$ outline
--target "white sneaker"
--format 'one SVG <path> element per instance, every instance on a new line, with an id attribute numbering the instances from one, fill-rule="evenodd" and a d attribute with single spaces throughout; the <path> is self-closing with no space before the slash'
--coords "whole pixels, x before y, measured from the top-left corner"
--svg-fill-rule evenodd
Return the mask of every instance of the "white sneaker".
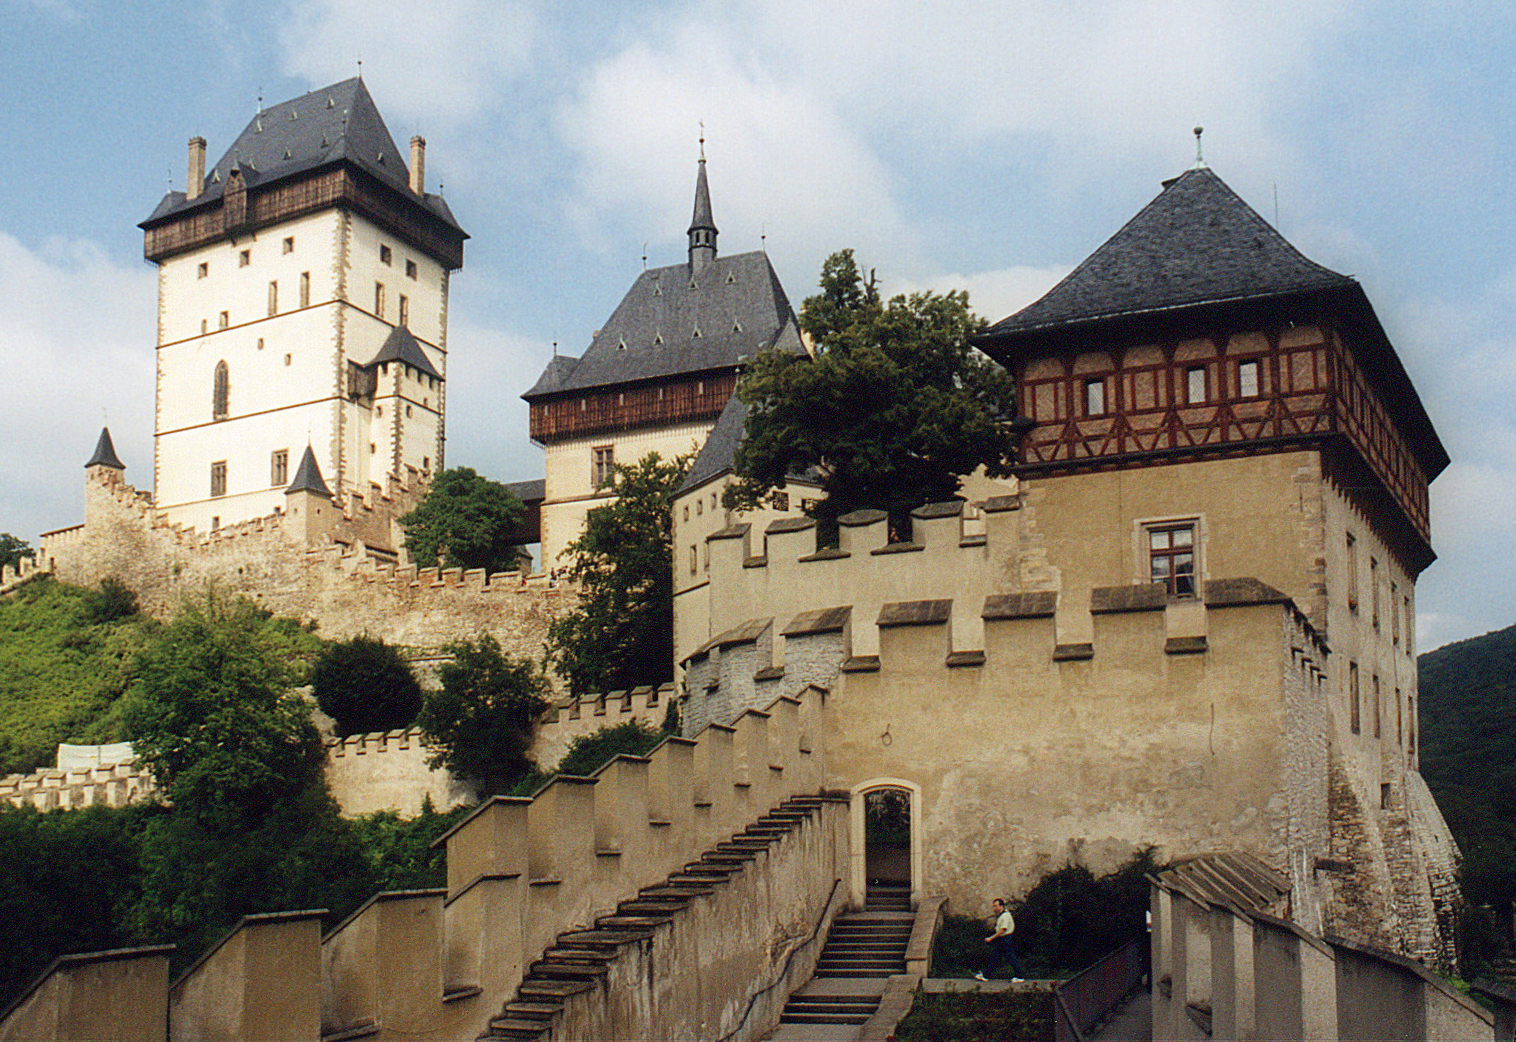
<path id="1" fill-rule="evenodd" d="M 987 981 L 987 979 L 983 973 L 977 972 L 973 974 L 973 978 L 979 981 Z"/>

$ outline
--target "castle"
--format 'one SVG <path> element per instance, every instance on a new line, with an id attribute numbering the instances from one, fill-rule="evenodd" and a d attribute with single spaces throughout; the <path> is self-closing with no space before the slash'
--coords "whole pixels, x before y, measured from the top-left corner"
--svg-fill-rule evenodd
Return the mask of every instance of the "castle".
<path id="1" fill-rule="evenodd" d="M 675 650 L 686 740 L 670 740 L 647 766 L 621 758 L 588 787 L 568 779 L 526 804 L 493 801 L 450 838 L 448 894 L 408 898 L 444 964 L 422 975 L 450 1010 L 448 981 L 507 995 L 558 930 L 617 909 L 617 903 L 785 800 L 825 791 L 829 801 L 807 809 L 807 838 L 773 863 L 784 879 L 786 929 L 832 916 L 880 879 L 970 911 L 990 892 L 1018 892 L 1068 860 L 1102 872 L 1148 844 L 1168 858 L 1231 849 L 1273 866 L 1285 918 L 1313 936 L 1332 935 L 1437 965 L 1448 965 L 1457 903 L 1456 848 L 1418 771 L 1414 582 L 1433 557 L 1428 483 L 1449 459 L 1359 283 L 1307 260 L 1202 164 L 1165 183 L 1157 197 L 1049 293 L 994 325 L 977 345 L 1014 376 L 1019 414 L 1009 426 L 1019 460 L 1012 479 L 968 477 L 960 500 L 918 507 L 908 543 L 892 541 L 878 511 L 842 517 L 838 547 L 819 546 L 804 503 L 820 491 L 797 480 L 759 511 L 740 516 L 722 508 L 744 409 L 732 394 L 742 357 L 767 350 L 810 351 L 762 254 L 719 257 L 703 158 L 686 263 L 643 273 L 580 359 L 555 358 L 528 394 L 533 436 L 549 450 L 541 513 L 543 562 L 574 536 L 612 463 L 701 446 L 674 504 Z M 156 502 L 120 482 L 120 464 L 105 439 L 87 469 L 86 525 L 45 537 L 37 566 L 87 582 L 148 560 L 164 590 L 192 577 L 289 590 L 279 608 L 309 615 L 389 590 L 365 606 L 420 633 L 440 597 L 462 604 L 471 581 L 394 563 L 396 504 L 414 494 L 440 450 L 447 271 L 461 230 L 426 200 L 417 155 L 405 192 L 365 152 L 341 152 L 327 197 L 299 219 L 326 222 L 339 271 L 321 341 L 337 372 L 312 378 L 343 390 L 312 408 L 331 419 L 312 436 L 296 481 L 210 500 L 163 477 L 165 460 L 216 491 L 217 409 L 232 401 L 218 370 L 259 364 L 254 335 L 193 351 L 160 331 L 160 418 L 166 386 L 204 413 L 184 434 L 159 419 Z M 391 233 L 425 256 L 441 321 L 412 334 L 381 303 L 394 292 L 379 269 Z M 528 603 L 540 623 L 547 588 L 474 576 L 469 602 L 438 625 L 529 623 L 500 606 Z M 218 276 L 247 241 L 225 231 L 234 215 L 184 219 L 203 232 L 207 261 L 189 253 L 159 269 L 196 282 Z M 911 825 L 904 858 L 870 845 L 863 806 L 881 791 L 903 794 Z M 691 1035 L 750 1037 L 756 999 L 712 998 L 722 1012 Z M 220 176 L 215 214 L 253 200 L 262 181 L 236 154 Z M 656 1006 L 653 941 L 620 970 L 637 998 Z M 316 975 L 337 990 L 352 958 L 335 935 Z M 379 221 L 373 193 L 382 191 L 434 238 Z M 275 108 L 291 126 L 350 82 Z M 481 946 L 508 943 L 501 979 L 487 985 Z M 400 425 L 399 407 L 435 402 L 435 424 Z M 191 203 L 171 195 L 147 224 L 151 257 L 156 221 Z M 670 929 L 715 945 L 715 921 Z M 381 407 L 395 423 L 362 460 Z M 775 987 L 774 960 L 746 969 Z M 323 1030 L 363 1018 L 320 1013 Z M 346 300 L 374 283 L 373 309 Z M 269 440 L 241 439 L 261 461 Z M 170 287 L 178 336 L 182 287 Z"/>

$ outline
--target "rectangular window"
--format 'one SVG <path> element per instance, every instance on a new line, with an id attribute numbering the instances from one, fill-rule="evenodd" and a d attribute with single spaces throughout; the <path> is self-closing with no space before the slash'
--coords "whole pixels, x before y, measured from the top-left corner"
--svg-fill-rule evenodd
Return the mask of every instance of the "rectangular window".
<path id="1" fill-rule="evenodd" d="M 789 510 L 789 497 L 787 493 L 779 492 L 773 493 L 773 505 L 776 510 L 785 511 Z"/>
<path id="2" fill-rule="evenodd" d="M 1389 810 L 1391 805 L 1391 785 L 1388 783 L 1381 783 L 1380 788 L 1380 793 L 1381 797 L 1380 806 L 1381 810 Z"/>
<path id="3" fill-rule="evenodd" d="M 1259 364 L 1256 360 L 1240 362 L 1238 371 L 1239 397 L 1255 397 L 1259 395 Z"/>
<path id="4" fill-rule="evenodd" d="M 1381 705 L 1382 703 L 1379 677 L 1375 674 L 1371 679 L 1371 684 L 1373 700 L 1373 736 L 1377 739 L 1382 737 Z"/>
<path id="5" fill-rule="evenodd" d="M 1371 623 L 1374 629 L 1378 630 L 1380 626 L 1379 570 L 1377 559 L 1371 556 L 1370 562 L 1371 606 Z"/>
<path id="6" fill-rule="evenodd" d="M 1169 596 L 1188 597 L 1195 595 L 1195 579 L 1194 524 L 1182 524 L 1147 529 L 1147 534 L 1150 563 L 1150 582 L 1164 586 Z"/>
<path id="7" fill-rule="evenodd" d="M 202 279 L 208 277 L 208 262 L 202 262 L 198 264 L 197 271 L 197 278 Z"/>
<path id="8" fill-rule="evenodd" d="M 282 242 L 282 252 L 285 254 L 289 254 L 293 252 L 294 248 L 294 236 L 285 237 Z"/>
<path id="9" fill-rule="evenodd" d="M 418 275 L 418 270 L 416 261 L 407 259 L 405 266 L 405 272 L 407 277 L 413 280 L 417 279 Z"/>
<path id="10" fill-rule="evenodd" d="M 1106 412 L 1104 379 L 1092 379 L 1084 381 L 1086 416 L 1097 416 L 1102 415 Z"/>
<path id="11" fill-rule="evenodd" d="M 614 449 L 612 445 L 592 447 L 592 485 L 596 488 L 610 484 L 614 470 Z"/>
<path id="12" fill-rule="evenodd" d="M 385 288 L 383 283 L 376 283 L 375 287 L 374 304 L 374 312 L 376 316 L 383 319 L 385 311 Z"/>
<path id="13" fill-rule="evenodd" d="M 299 307 L 304 308 L 310 305 L 310 272 L 302 272 L 299 281 Z"/>
<path id="14" fill-rule="evenodd" d="M 1348 607 L 1351 612 L 1356 612 L 1358 607 L 1358 570 L 1356 552 L 1356 538 L 1349 532 L 1346 536 L 1347 579 L 1347 599 Z"/>
<path id="15" fill-rule="evenodd" d="M 268 288 L 268 316 L 276 316 L 278 312 L 278 285 L 277 281 L 270 281 Z"/>
<path id="16" fill-rule="evenodd" d="M 247 267 L 250 263 L 250 249 L 244 249 L 239 252 L 239 267 Z"/>
<path id="17" fill-rule="evenodd" d="M 229 325 L 229 312 L 224 310 L 219 313 L 218 322 L 218 327 L 221 329 L 226 329 Z"/>
<path id="18" fill-rule="evenodd" d="M 398 320 L 400 325 L 404 326 L 408 326 L 408 296 L 401 294 L 398 299 Z"/>
<path id="19" fill-rule="evenodd" d="M 1400 641 L 1400 616 L 1398 586 L 1394 581 L 1390 583 L 1390 596 L 1392 619 L 1392 644 L 1398 645 Z"/>
<path id="20" fill-rule="evenodd" d="M 1405 632 L 1405 651 L 1408 656 L 1413 655 L 1413 642 L 1414 632 L 1412 612 L 1409 597 L 1405 596 L 1403 600 L 1403 613 Z"/>
<path id="21" fill-rule="evenodd" d="M 691 544 L 689 548 L 689 573 L 693 575 L 697 574 L 698 566 L 698 556 L 697 545 Z"/>
<path id="22" fill-rule="evenodd" d="M 217 516 L 212 516 L 210 524 L 211 531 L 215 531 L 219 530 L 220 524 L 220 518 L 218 514 Z"/>
<path id="23" fill-rule="evenodd" d="M 221 497 L 226 494 L 227 480 L 227 464 L 224 460 L 211 463 L 210 494 L 212 498 Z"/>
<path id="24" fill-rule="evenodd" d="M 1201 404 L 1207 400 L 1206 385 L 1206 369 L 1201 365 L 1187 369 L 1187 403 L 1192 404 Z"/>
<path id="25" fill-rule="evenodd" d="M 1394 690 L 1394 695 L 1396 706 L 1396 737 L 1397 745 L 1403 744 L 1404 738 L 1403 715 L 1403 707 L 1400 688 L 1396 687 Z"/>
<path id="26" fill-rule="evenodd" d="M 273 451 L 271 457 L 271 486 L 280 487 L 289 485 L 288 468 L 288 449 L 282 449 Z"/>
<path id="27" fill-rule="evenodd" d="M 390 247 L 386 245 L 380 245 L 379 254 L 381 263 L 389 266 L 392 262 L 392 252 Z"/>
<path id="28" fill-rule="evenodd" d="M 1361 717 L 1358 667 L 1356 662 L 1349 662 L 1349 671 L 1350 725 L 1351 733 L 1358 735 L 1361 731 Z"/>

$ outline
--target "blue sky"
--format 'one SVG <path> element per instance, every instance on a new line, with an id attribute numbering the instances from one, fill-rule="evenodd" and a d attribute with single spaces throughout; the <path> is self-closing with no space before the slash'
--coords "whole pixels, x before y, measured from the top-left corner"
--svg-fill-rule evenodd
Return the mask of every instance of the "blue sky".
<path id="1" fill-rule="evenodd" d="M 554 349 L 577 355 L 643 265 L 681 260 L 702 121 L 722 250 L 766 248 L 797 307 L 829 252 L 851 245 L 890 290 L 968 288 L 975 308 L 994 321 L 1030 302 L 1102 242 L 1195 158 L 1191 127 L 1202 124 L 1208 164 L 1312 259 L 1359 279 L 1374 303 L 1455 462 L 1433 486 L 1435 562 L 1417 587 L 1421 649 L 1502 627 L 1516 620 L 1516 415 L 1516 367 L 1513 163 L 1516 159 L 1516 7 L 1492 3 L 1387 3 L 1347 0 L 1171 4 L 1140 0 L 1024 0 L 1015 4 L 760 0 L 619 5 L 462 0 L 404 7 L 347 0 L 288 0 L 255 4 L 0 0 L 0 359 L 9 378 L 0 392 L 0 529 L 26 537 L 82 520 L 81 466 L 106 418 L 132 482 L 150 486 L 155 282 L 137 227 L 169 186 L 183 188 L 186 139 L 201 133 L 217 158 L 265 99 L 279 101 L 361 71 L 397 142 L 428 137 L 428 173 L 472 237 L 451 294 L 448 460 L 506 481 L 541 476 L 541 453 L 527 441 L 523 392 Z"/>

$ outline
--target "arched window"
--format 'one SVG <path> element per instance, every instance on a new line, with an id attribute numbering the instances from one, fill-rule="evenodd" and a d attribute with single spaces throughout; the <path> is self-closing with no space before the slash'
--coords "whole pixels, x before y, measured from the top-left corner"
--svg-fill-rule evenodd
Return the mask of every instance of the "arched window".
<path id="1" fill-rule="evenodd" d="M 226 419 L 228 412 L 229 386 L 229 373 L 227 364 L 224 360 L 217 363 L 214 374 L 213 407 L 213 419 L 218 420 Z"/>

